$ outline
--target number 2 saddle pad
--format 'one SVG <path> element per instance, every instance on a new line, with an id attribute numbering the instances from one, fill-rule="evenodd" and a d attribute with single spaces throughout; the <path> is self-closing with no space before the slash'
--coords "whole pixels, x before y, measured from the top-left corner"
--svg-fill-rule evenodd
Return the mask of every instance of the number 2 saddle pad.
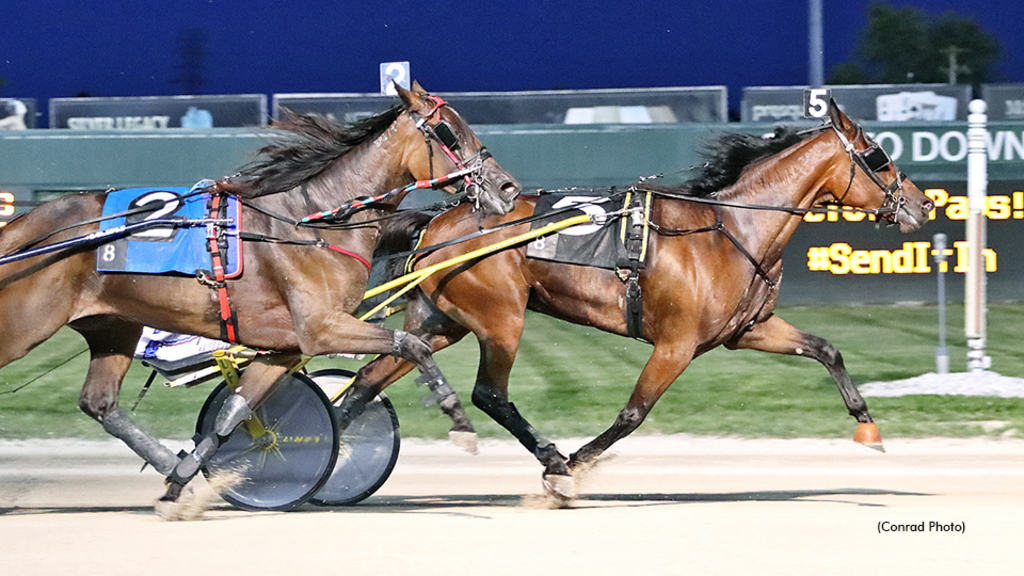
<path id="1" fill-rule="evenodd" d="M 205 226 L 189 227 L 157 227 L 146 229 L 99 247 L 97 251 L 97 270 L 103 272 L 125 272 L 149 274 L 175 274 L 194 275 L 198 269 L 211 269 L 211 257 L 208 249 L 207 230 Z M 128 224 L 135 224 L 150 219 L 171 219 L 192 220 L 209 218 L 209 193 L 190 194 L 196 188 L 182 187 L 134 188 L 118 190 L 107 194 L 102 216 L 108 216 L 153 203 L 164 203 L 163 208 L 134 215 L 117 217 L 102 221 L 100 229 L 105 230 Z M 223 217 L 231 221 L 224 231 L 228 248 L 224 256 L 225 278 L 238 276 L 242 269 L 241 246 L 239 241 L 240 213 L 238 199 L 227 195 L 227 214 Z"/>

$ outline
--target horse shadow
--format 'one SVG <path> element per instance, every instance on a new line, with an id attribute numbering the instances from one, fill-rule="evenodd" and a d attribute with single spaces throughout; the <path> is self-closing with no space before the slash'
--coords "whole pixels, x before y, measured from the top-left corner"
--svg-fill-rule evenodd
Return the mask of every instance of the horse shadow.
<path id="1" fill-rule="evenodd" d="M 559 502 L 542 495 L 490 494 L 456 494 L 431 496 L 411 495 L 373 496 L 357 504 L 340 506 L 318 506 L 307 504 L 289 513 L 345 512 L 362 514 L 388 512 L 408 513 L 425 512 L 446 512 L 491 507 L 516 509 L 558 509 L 573 510 L 607 508 L 634 508 L 685 504 L 759 502 L 831 503 L 862 507 L 886 507 L 884 503 L 856 500 L 858 496 L 901 496 L 924 497 L 935 496 L 929 493 L 857 488 L 814 490 L 779 490 L 715 493 L 610 493 L 584 494 L 570 502 Z M 152 514 L 155 510 L 150 506 L 47 506 L 29 507 L 9 506 L 0 508 L 0 516 L 100 513 Z M 225 502 L 211 503 L 207 511 L 213 513 L 236 511 L 240 514 L 251 514 L 237 509 Z M 210 520 L 238 518 L 234 515 L 214 514 L 203 519 Z"/>
<path id="2" fill-rule="evenodd" d="M 543 495 L 516 495 L 512 494 L 490 495 L 474 494 L 470 495 L 410 496 L 393 495 L 385 496 L 374 496 L 355 506 L 323 507 L 305 507 L 304 510 L 323 510 L 361 512 L 377 512 L 386 511 L 409 512 L 440 511 L 451 509 L 482 507 L 498 507 L 531 509 L 554 508 L 566 509 L 631 508 L 685 504 L 745 502 L 776 502 L 835 503 L 866 507 L 886 507 L 883 503 L 861 501 L 853 498 L 865 496 L 904 496 L 925 497 L 934 495 L 929 493 L 857 488 L 802 490 L 779 490 L 721 493 L 608 493 L 582 494 L 571 502 L 561 503 Z"/>

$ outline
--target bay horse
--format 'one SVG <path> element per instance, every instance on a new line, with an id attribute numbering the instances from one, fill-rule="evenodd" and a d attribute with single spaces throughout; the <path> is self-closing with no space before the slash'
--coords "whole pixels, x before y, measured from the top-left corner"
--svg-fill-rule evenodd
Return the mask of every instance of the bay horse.
<path id="1" fill-rule="evenodd" d="M 226 281 L 226 299 L 237 320 L 237 343 L 265 351 L 243 374 L 240 386 L 218 415 L 214 433 L 198 442 L 193 452 L 180 458 L 131 420 L 118 403 L 119 391 L 144 325 L 173 332 L 221 338 L 223 303 L 216 291 L 190 277 L 97 272 L 97 244 L 73 242 L 69 248 L 0 265 L 0 367 L 22 357 L 66 324 L 83 335 L 92 356 L 79 401 L 80 408 L 169 479 L 164 501 L 173 501 L 239 422 L 245 419 L 272 387 L 303 356 L 337 353 L 388 353 L 410 361 L 432 381 L 445 379 L 432 359 L 430 347 L 419 338 L 359 321 L 351 314 L 362 301 L 381 224 L 413 187 L 438 186 L 453 194 L 462 186 L 486 213 L 501 214 L 513 209 L 520 186 L 487 152 L 468 125 L 446 102 L 414 84 L 412 91 L 397 87 L 401 103 L 382 113 L 347 126 L 317 115 L 294 115 L 269 129 L 270 144 L 260 150 L 260 157 L 235 176 L 218 181 L 212 188 L 239 199 L 246 243 L 243 256 L 244 272 L 236 279 Z M 26 248 L 54 244 L 97 230 L 106 194 L 77 194 L 53 200 L 11 221 L 0 233 L 0 255 L 23 254 Z M 329 212 L 346 205 L 348 219 L 335 225 L 301 226 L 300 218 Z"/>
<path id="2" fill-rule="evenodd" d="M 854 440 L 881 449 L 881 438 L 864 401 L 853 384 L 838 350 L 825 339 L 800 331 L 773 314 L 782 274 L 782 250 L 807 211 L 830 202 L 868 211 L 909 233 L 926 223 L 934 204 L 895 167 L 888 155 L 833 104 L 828 123 L 808 133 L 780 130 L 770 139 L 729 133 L 708 146 L 701 175 L 677 187 L 636 185 L 633 192 L 651 191 L 646 267 L 638 272 L 642 298 L 642 333 L 631 334 L 627 323 L 628 285 L 615 271 L 528 258 L 526 243 L 427 277 L 409 303 L 404 329 L 428 339 L 436 353 L 472 332 L 480 344 L 480 364 L 472 396 L 474 404 L 512 433 L 544 465 L 544 486 L 556 496 L 569 499 L 575 495 L 572 469 L 592 461 L 642 423 L 659 398 L 695 358 L 719 346 L 810 357 L 824 365 L 833 378 L 850 414 L 860 423 Z M 508 398 L 509 376 L 521 337 L 526 308 L 615 334 L 640 337 L 654 348 L 624 408 L 607 430 L 567 458 L 524 419 Z M 472 238 L 477 224 L 468 222 L 464 208 L 439 215 L 428 226 L 419 245 L 426 247 L 470 235 L 472 239 L 430 252 L 415 263 L 416 270 L 530 230 L 527 223 Z M 366 387 L 371 396 L 412 369 L 405 361 L 382 356 L 361 369 L 352 387 Z M 538 198 L 521 196 L 513 213 L 484 219 L 484 230 L 532 216 Z"/>

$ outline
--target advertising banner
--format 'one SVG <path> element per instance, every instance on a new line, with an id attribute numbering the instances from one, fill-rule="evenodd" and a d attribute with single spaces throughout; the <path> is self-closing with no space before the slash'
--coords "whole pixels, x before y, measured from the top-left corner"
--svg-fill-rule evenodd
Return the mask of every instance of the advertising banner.
<path id="1" fill-rule="evenodd" d="M 437 93 L 452 104 L 470 124 L 644 124 L 693 122 L 714 123 L 727 121 L 727 96 L 725 86 L 710 87 L 603 90 Z M 397 98 L 371 94 L 278 94 L 273 97 L 274 116 L 279 117 L 283 108 L 298 112 L 316 112 L 350 122 L 381 112 L 398 103 Z"/>
<path id="2" fill-rule="evenodd" d="M 987 102 L 987 115 L 989 121 L 997 121 L 1010 120 L 1017 121 L 1024 120 L 1024 83 L 1016 84 L 988 84 L 982 85 L 982 98 Z"/>
<path id="3" fill-rule="evenodd" d="M 971 98 L 971 87 L 967 85 L 929 84 L 897 84 L 893 85 L 853 85 L 825 86 L 832 91 L 832 96 L 846 114 L 858 120 L 873 120 L 889 122 L 924 121 L 947 121 L 966 120 L 968 112 L 967 106 Z M 798 121 L 804 118 L 803 109 L 805 86 L 791 87 L 745 87 L 743 93 L 741 117 L 743 122 L 785 122 Z"/>
<path id="4" fill-rule="evenodd" d="M 200 129 L 209 128 L 265 126 L 267 121 L 266 95 L 261 94 L 240 95 L 91 98 L 56 98 L 49 101 L 50 127 L 79 130 L 116 130 L 186 128 Z"/>

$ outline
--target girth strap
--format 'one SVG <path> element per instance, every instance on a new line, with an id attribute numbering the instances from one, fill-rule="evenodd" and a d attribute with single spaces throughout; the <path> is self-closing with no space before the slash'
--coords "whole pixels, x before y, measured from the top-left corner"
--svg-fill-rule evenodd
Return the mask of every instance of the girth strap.
<path id="1" fill-rule="evenodd" d="M 625 318 L 628 335 L 633 338 L 643 338 L 643 329 L 642 290 L 639 284 L 640 270 L 644 269 L 647 243 L 647 225 L 649 216 L 651 193 L 642 194 L 630 190 L 626 196 L 625 205 L 628 215 L 623 218 L 621 237 L 628 257 L 617 263 L 620 275 L 626 284 L 626 303 Z"/>
<path id="2" fill-rule="evenodd" d="M 219 316 L 221 324 L 221 339 L 236 344 L 238 340 L 238 325 L 237 316 L 231 306 L 226 288 L 225 273 L 228 255 L 225 225 L 212 223 L 207 225 L 207 249 L 210 254 L 212 272 L 205 270 L 197 270 L 196 275 L 198 281 L 216 291 L 219 303 Z M 226 217 L 227 209 L 226 195 L 221 192 L 213 192 L 208 203 L 208 210 L 211 218 L 222 220 Z"/>

